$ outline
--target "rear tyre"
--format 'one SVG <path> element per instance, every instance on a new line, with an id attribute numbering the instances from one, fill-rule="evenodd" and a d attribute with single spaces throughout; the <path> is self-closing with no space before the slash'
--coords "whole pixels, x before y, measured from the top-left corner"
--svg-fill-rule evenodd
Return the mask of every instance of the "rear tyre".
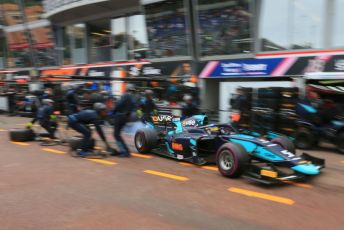
<path id="1" fill-rule="evenodd" d="M 288 138 L 286 136 L 283 136 L 276 138 L 271 141 L 271 142 L 279 145 L 283 148 L 289 151 L 290 152 L 295 154 L 295 152 L 296 152 L 294 143 Z"/>
<path id="2" fill-rule="evenodd" d="M 311 149 L 316 143 L 316 138 L 314 134 L 312 133 L 310 129 L 303 127 L 297 129 L 295 137 L 295 144 L 297 148 L 304 149 Z"/>
<path id="3" fill-rule="evenodd" d="M 35 137 L 35 134 L 33 130 L 31 129 L 11 129 L 9 132 L 9 136 L 11 141 L 17 142 L 21 142 L 34 141 Z"/>
<path id="4" fill-rule="evenodd" d="M 147 153 L 149 152 L 156 147 L 158 141 L 158 137 L 156 131 L 153 129 L 141 129 L 137 131 L 135 135 L 135 146 L 139 153 Z"/>
<path id="5" fill-rule="evenodd" d="M 247 153 L 244 148 L 240 145 L 235 143 L 226 143 L 221 146 L 217 152 L 216 157 L 216 161 L 218 168 L 220 172 L 223 176 L 233 178 L 240 177 L 245 171 L 247 167 L 249 161 L 249 157 Z"/>
<path id="6" fill-rule="evenodd" d="M 342 133 L 339 133 L 337 140 L 337 148 L 340 153 L 344 154 L 344 132 L 340 132 Z"/>

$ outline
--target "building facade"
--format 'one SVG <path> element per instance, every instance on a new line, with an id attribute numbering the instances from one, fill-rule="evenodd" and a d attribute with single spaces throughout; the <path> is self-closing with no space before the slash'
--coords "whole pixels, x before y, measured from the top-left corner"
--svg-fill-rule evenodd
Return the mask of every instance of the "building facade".
<path id="1" fill-rule="evenodd" d="M 176 0 L 46 0 L 42 1 L 16 0 L 1 0 L 1 23 L 3 27 L 0 41 L 2 45 L 1 59 L 4 69 L 28 68 L 41 70 L 46 69 L 42 74 L 52 74 L 56 73 L 89 75 L 94 76 L 161 76 L 172 77 L 187 76 L 191 79 L 199 78 L 198 85 L 201 90 L 202 107 L 206 109 L 226 109 L 223 95 L 229 82 L 251 79 L 255 81 L 272 81 L 279 77 L 300 76 L 307 72 L 320 71 L 344 71 L 344 28 L 341 24 L 344 20 L 344 0 Z M 187 84 L 195 86 L 196 80 L 187 80 Z"/>

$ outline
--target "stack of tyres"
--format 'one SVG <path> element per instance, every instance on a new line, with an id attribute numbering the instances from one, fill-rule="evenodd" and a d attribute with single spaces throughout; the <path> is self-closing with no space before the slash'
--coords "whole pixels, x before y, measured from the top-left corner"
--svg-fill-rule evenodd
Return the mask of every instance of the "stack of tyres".
<path id="1" fill-rule="evenodd" d="M 281 89 L 280 102 L 278 116 L 278 127 L 277 131 L 283 133 L 287 135 L 290 135 L 294 133 L 296 129 L 297 117 L 296 112 L 296 108 L 298 101 L 299 92 L 298 88 L 294 87 L 295 88 L 283 88 Z"/>
<path id="2" fill-rule="evenodd" d="M 250 128 L 251 124 L 251 113 L 249 113 L 241 112 L 240 117 L 239 123 L 238 124 L 239 128 L 246 129 Z"/>
<path id="3" fill-rule="evenodd" d="M 271 87 L 269 88 L 259 88 L 257 91 L 257 99 L 255 102 L 254 107 L 257 107 L 263 109 L 267 109 L 271 110 L 276 111 L 279 109 L 280 96 L 281 88 L 279 87 Z"/>
<path id="4" fill-rule="evenodd" d="M 297 126 L 297 116 L 294 110 L 281 109 L 278 114 L 277 131 L 284 134 L 288 135 L 292 135 L 296 130 Z"/>
<path id="5" fill-rule="evenodd" d="M 262 109 L 254 108 L 252 112 L 252 129 L 255 131 L 260 133 L 263 132 L 263 133 L 267 131 L 276 130 L 276 122 L 277 124 L 275 112 L 269 109 Z"/>
<path id="6" fill-rule="evenodd" d="M 261 131 L 276 130 L 277 118 L 276 112 L 279 110 L 280 95 L 281 87 L 271 87 L 269 88 L 261 88 L 257 89 L 257 95 L 256 100 L 253 101 L 252 106 L 253 104 L 252 123 L 253 129 L 256 131 Z"/>
<path id="7" fill-rule="evenodd" d="M 289 110 L 295 110 L 296 108 L 297 103 L 299 94 L 298 88 L 294 87 L 295 88 L 283 88 L 281 89 L 280 100 L 280 110 L 286 109 Z"/>

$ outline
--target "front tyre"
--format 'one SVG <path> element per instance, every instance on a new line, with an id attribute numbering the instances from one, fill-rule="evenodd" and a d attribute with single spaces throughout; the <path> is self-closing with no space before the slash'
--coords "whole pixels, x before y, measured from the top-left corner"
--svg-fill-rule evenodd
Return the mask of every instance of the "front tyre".
<path id="1" fill-rule="evenodd" d="M 240 145 L 235 143 L 226 143 L 221 146 L 217 152 L 216 157 L 216 162 L 219 170 L 222 175 L 226 177 L 235 178 L 241 176 L 245 171 L 247 167 L 249 161 L 249 157 L 247 153 L 244 148 Z"/>
<path id="2" fill-rule="evenodd" d="M 158 142 L 158 138 L 157 134 L 155 130 L 151 129 L 144 128 L 137 131 L 135 135 L 135 146 L 139 153 L 147 153 L 151 151 L 152 149 L 156 148 L 157 142 Z"/>

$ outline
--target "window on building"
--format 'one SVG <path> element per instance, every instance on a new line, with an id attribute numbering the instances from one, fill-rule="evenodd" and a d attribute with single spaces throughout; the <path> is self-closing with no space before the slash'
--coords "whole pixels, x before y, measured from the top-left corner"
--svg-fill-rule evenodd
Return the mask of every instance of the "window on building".
<path id="1" fill-rule="evenodd" d="M 91 62 L 99 62 L 110 61 L 111 59 L 111 48 L 110 50 L 111 42 L 111 41 L 110 19 L 101 19 L 103 20 L 99 20 L 88 22 L 88 26 L 90 53 Z"/>
<path id="2" fill-rule="evenodd" d="M 112 32 L 111 47 L 112 47 L 111 52 L 112 60 L 117 61 L 123 60 L 127 60 L 128 59 L 127 46 L 127 37 L 126 22 L 126 18 L 124 17 L 120 17 L 122 18 L 118 18 L 111 20 L 111 34 Z"/>
<path id="3" fill-rule="evenodd" d="M 158 58 L 176 56 L 186 56 L 190 55 L 189 51 L 188 42 L 188 29 L 186 25 L 184 0 L 168 0 L 150 4 L 144 5 L 149 45 L 150 50 L 149 53 L 149 58 Z"/>
<path id="4" fill-rule="evenodd" d="M 29 22 L 41 19 L 41 15 L 45 12 L 44 11 L 42 3 L 42 0 L 23 0 L 24 5 L 25 4 L 24 8 L 27 20 Z"/>
<path id="5" fill-rule="evenodd" d="M 33 43 L 33 45 L 36 61 L 35 59 L 36 65 L 36 66 L 40 67 L 47 66 L 56 66 L 57 64 L 57 57 L 55 47 L 54 39 L 51 33 L 51 29 L 49 25 L 45 27 L 41 27 L 35 28 L 30 30 Z"/>
<path id="6" fill-rule="evenodd" d="M 4 23 L 4 25 L 9 26 L 17 25 L 18 24 L 22 24 L 24 21 L 22 15 L 20 6 L 18 5 L 18 1 L 16 0 L 10 0 L 6 1 L 0 1 L 0 6 L 1 4 L 0 10 L 3 17 Z"/>
<path id="7" fill-rule="evenodd" d="M 71 53 L 71 41 L 69 35 L 68 35 L 66 27 L 64 27 L 62 31 L 63 35 L 62 34 L 63 38 L 63 65 L 68 65 L 72 64 Z"/>
<path id="8" fill-rule="evenodd" d="M 71 41 L 71 55 L 73 64 L 78 64 L 87 63 L 86 41 L 86 28 L 85 24 L 81 23 L 80 24 L 76 24 L 68 26 L 67 27 L 67 33 L 69 37 L 70 35 Z"/>
<path id="9" fill-rule="evenodd" d="M 344 13 L 343 15 L 344 9 L 344 0 L 335 0 L 334 11 L 334 16 L 333 37 L 332 46 L 335 47 L 344 47 L 344 29 L 343 25 L 344 19 Z"/>
<path id="10" fill-rule="evenodd" d="M 5 37 L 0 37 L 0 69 L 4 69 L 5 67 L 6 51 L 6 42 Z"/>
<path id="11" fill-rule="evenodd" d="M 247 53 L 251 52 L 251 47 L 252 39 L 250 22 L 251 20 L 251 14 L 249 10 L 251 0 L 215 0 L 211 1 L 205 0 L 198 0 L 198 23 L 199 25 L 198 32 L 201 56 L 224 55 Z"/>
<path id="12" fill-rule="evenodd" d="M 6 32 L 6 36 L 8 45 L 9 54 L 8 63 L 9 67 L 17 68 L 30 67 L 32 66 L 32 59 L 29 47 L 30 48 L 28 40 L 27 32 L 23 30 L 19 31 L 11 32 Z"/>
<path id="13" fill-rule="evenodd" d="M 307 49 L 324 48 L 324 23 L 326 4 L 326 0 L 263 0 L 260 13 L 261 17 L 260 24 L 260 35 L 262 47 L 261 48 L 262 51 L 274 51 L 290 49 Z"/>
<path id="14" fill-rule="evenodd" d="M 141 59 L 146 58 L 146 54 L 148 49 L 148 43 L 147 32 L 146 28 L 145 19 L 143 15 L 134 15 L 127 18 L 128 22 L 128 41 L 129 59 Z"/>

